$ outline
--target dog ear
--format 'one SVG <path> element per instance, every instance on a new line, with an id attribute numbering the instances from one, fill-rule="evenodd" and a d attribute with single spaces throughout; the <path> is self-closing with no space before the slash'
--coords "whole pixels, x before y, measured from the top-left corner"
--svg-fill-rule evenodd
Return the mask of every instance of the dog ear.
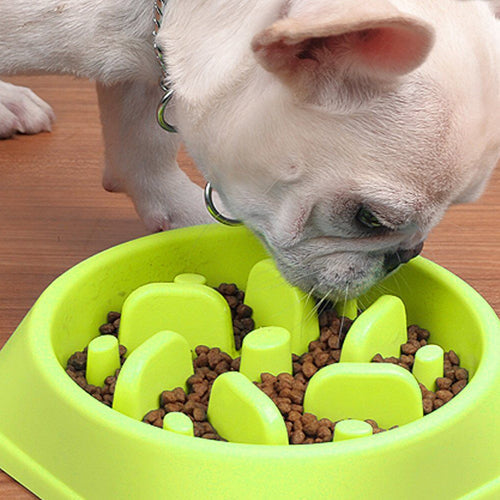
<path id="1" fill-rule="evenodd" d="M 319 2 L 296 2 L 292 4 L 287 15 L 253 37 L 252 48 L 259 63 L 267 70 L 286 80 L 300 78 L 302 72 L 309 75 L 326 71 L 345 72 L 352 76 L 384 80 L 393 78 L 410 72 L 418 67 L 424 62 L 434 43 L 434 29 L 424 21 L 399 11 L 386 0 L 373 0 L 362 2 L 358 0 L 333 1 Z"/>

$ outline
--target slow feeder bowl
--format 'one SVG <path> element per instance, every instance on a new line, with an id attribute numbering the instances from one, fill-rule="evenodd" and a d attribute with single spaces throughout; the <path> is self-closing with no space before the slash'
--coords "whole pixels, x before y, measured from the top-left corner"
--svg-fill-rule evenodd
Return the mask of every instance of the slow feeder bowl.
<path id="1" fill-rule="evenodd" d="M 381 499 L 500 499 L 500 390 L 500 323 L 494 312 L 474 290 L 448 271 L 422 258 L 415 259 L 360 300 L 378 311 L 370 316 L 370 307 L 356 322 L 362 339 L 368 330 L 363 325 L 371 318 L 384 323 L 383 309 L 388 307 L 391 329 L 398 314 L 394 296 L 400 298 L 406 310 L 408 324 L 417 324 L 431 331 L 432 342 L 447 350 L 454 349 L 471 376 L 468 386 L 450 402 L 426 417 L 413 416 L 402 426 L 389 432 L 338 442 L 299 446 L 280 444 L 255 444 L 210 441 L 182 434 L 182 422 L 169 422 L 175 432 L 149 426 L 126 414 L 135 408 L 108 408 L 78 387 L 63 370 L 70 355 L 90 343 L 108 310 L 126 310 L 124 302 L 145 294 L 153 283 L 169 284 L 182 273 L 195 273 L 206 277 L 209 286 L 232 281 L 245 290 L 250 273 L 268 256 L 256 239 L 244 229 L 212 226 L 185 229 L 154 235 L 115 247 L 83 262 L 57 279 L 41 296 L 0 353 L 0 467 L 42 498 L 58 499 L 150 498 L 277 499 L 302 498 Z M 232 432 L 246 415 L 232 410 L 235 400 L 240 412 L 247 393 L 239 389 L 245 376 L 232 371 L 218 389 L 220 402 L 211 413 L 225 424 L 236 419 L 227 432 Z M 194 336 L 166 332 L 139 339 L 122 370 L 136 356 L 135 365 L 145 367 L 152 355 L 166 345 L 176 345 L 181 359 L 185 341 L 190 349 L 201 342 Z M 356 376 L 370 380 L 368 362 L 347 358 L 335 366 L 351 392 L 344 397 L 354 403 L 361 398 L 353 381 Z M 302 323 L 288 326 L 295 332 L 288 348 L 294 352 L 309 340 L 312 331 Z M 277 341 L 269 347 L 279 353 L 284 338 L 278 324 L 270 327 Z M 371 341 L 365 338 L 351 349 L 356 358 Z M 327 367 L 317 373 L 319 387 L 330 375 Z M 249 364 L 248 375 L 264 358 L 256 354 L 257 361 Z M 322 405 L 323 401 L 313 391 L 310 400 Z M 192 289 L 202 285 L 176 283 L 181 287 Z M 380 297 L 377 288 L 394 297 Z M 300 308 L 296 321 L 308 320 L 310 315 L 300 317 Z M 345 430 L 362 436 L 363 429 Z M 262 327 L 270 319 L 255 319 Z M 258 338 L 253 353 L 263 347 Z M 392 384 L 399 374 L 387 374 Z M 124 401 L 137 402 L 133 395 Z M 155 363 L 148 365 L 154 374 Z"/>

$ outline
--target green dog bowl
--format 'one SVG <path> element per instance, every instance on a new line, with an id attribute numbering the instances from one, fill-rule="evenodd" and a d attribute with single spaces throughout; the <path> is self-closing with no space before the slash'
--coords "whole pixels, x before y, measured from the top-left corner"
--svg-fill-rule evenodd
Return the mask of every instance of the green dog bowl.
<path id="1" fill-rule="evenodd" d="M 150 498 L 195 499 L 419 499 L 499 499 L 500 495 L 500 322 L 490 307 L 473 289 L 448 271 L 422 258 L 416 258 L 364 297 L 361 303 L 399 318 L 397 296 L 405 306 L 408 324 L 416 324 L 432 332 L 432 342 L 457 353 L 470 375 L 470 383 L 447 404 L 423 418 L 414 418 L 390 432 L 322 444 L 295 446 L 281 443 L 280 429 L 264 444 L 212 441 L 191 437 L 185 421 L 170 419 L 166 430 L 144 424 L 123 411 L 105 406 L 84 391 L 64 372 L 68 356 L 90 344 L 107 312 L 129 307 L 139 295 L 167 289 L 169 294 L 200 293 L 200 303 L 214 299 L 198 275 L 185 278 L 189 283 L 172 284 L 177 276 L 187 273 L 205 276 L 209 287 L 232 281 L 245 291 L 253 273 L 268 256 L 258 241 L 244 228 L 202 226 L 153 235 L 112 248 L 83 262 L 57 279 L 41 296 L 0 353 L 0 467 L 40 497 L 48 499 L 146 499 Z M 276 353 L 265 362 L 274 363 L 286 349 L 294 351 L 306 344 L 314 330 L 301 324 L 289 326 L 302 332 L 290 336 L 280 323 L 267 336 L 256 330 L 254 343 L 248 342 L 247 373 L 254 373 L 262 344 Z M 320 370 L 310 393 L 328 394 L 329 378 L 336 377 L 339 392 L 354 404 L 364 399 L 350 373 L 370 378 L 371 365 L 356 358 Z M 175 352 L 176 374 L 183 371 L 182 357 L 201 340 L 171 332 L 140 339 L 126 363 L 146 364 L 149 350 Z M 265 399 L 241 397 L 238 386 L 248 382 L 244 375 L 232 372 L 214 390 L 222 404 L 211 411 L 232 432 L 245 417 L 224 404 L 268 405 Z M 382 375 L 393 382 L 400 376 L 396 367 L 390 366 Z M 299 323 L 311 319 L 305 308 L 294 316 Z M 309 396 L 320 412 L 328 399 Z M 366 430 L 347 426 L 342 432 L 362 436 Z M 367 316 L 354 322 L 361 339 Z M 364 347 L 377 340 L 372 337 L 361 342 Z M 401 409 L 408 391 L 402 388 L 401 405 Z M 379 289 L 394 298 L 380 298 Z M 353 348 L 354 358 L 363 349 Z M 235 425 L 227 425 L 229 413 Z"/>

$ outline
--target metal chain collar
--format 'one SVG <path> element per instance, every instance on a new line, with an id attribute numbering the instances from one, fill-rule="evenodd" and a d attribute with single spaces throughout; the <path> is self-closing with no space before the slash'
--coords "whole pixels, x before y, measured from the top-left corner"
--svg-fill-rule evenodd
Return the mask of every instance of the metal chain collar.
<path id="1" fill-rule="evenodd" d="M 167 69 L 162 50 L 157 44 L 156 39 L 162 24 L 165 7 L 168 0 L 155 0 L 154 14 L 153 21 L 154 25 L 153 36 L 153 47 L 161 68 L 162 74 L 160 81 L 160 86 L 164 93 L 158 106 L 157 111 L 157 120 L 162 129 L 170 133 L 177 133 L 177 129 L 165 120 L 165 111 L 175 92 L 168 87 L 168 76 Z M 213 189 L 209 181 L 207 183 L 204 190 L 204 198 L 207 209 L 211 216 L 217 221 L 223 224 L 231 226 L 239 225 L 242 223 L 235 219 L 229 218 L 220 213 L 213 202 Z"/>
<path id="2" fill-rule="evenodd" d="M 154 39 L 153 46 L 154 50 L 162 71 L 162 75 L 160 81 L 160 86 L 164 93 L 164 94 L 157 109 L 157 119 L 160 126 L 169 133 L 177 133 L 176 127 L 168 123 L 165 118 L 165 112 L 167 107 L 173 96 L 173 90 L 168 88 L 168 77 L 166 65 L 164 61 L 162 50 L 157 44 L 156 39 L 162 24 L 164 10 L 167 0 L 155 0 L 154 16 L 153 20 L 154 26 L 153 35 Z"/>

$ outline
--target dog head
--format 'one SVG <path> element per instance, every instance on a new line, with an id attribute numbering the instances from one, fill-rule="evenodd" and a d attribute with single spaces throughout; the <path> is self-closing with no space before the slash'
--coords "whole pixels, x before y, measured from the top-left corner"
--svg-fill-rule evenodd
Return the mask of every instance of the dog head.
<path id="1" fill-rule="evenodd" d="M 306 290 L 333 298 L 358 296 L 397 267 L 419 253 L 426 236 L 451 204 L 473 200 L 479 196 L 500 155 L 500 26 L 484 1 L 358 1 L 292 0 L 281 4 L 275 21 L 267 25 L 259 17 L 260 28 L 252 34 L 250 54 L 243 52 L 233 78 L 225 79 L 210 96 L 211 105 L 199 108 L 191 103 L 179 115 L 180 128 L 192 154 L 234 217 L 241 219 L 264 241 L 288 280 Z M 178 67 L 173 63 L 173 82 Z"/>

